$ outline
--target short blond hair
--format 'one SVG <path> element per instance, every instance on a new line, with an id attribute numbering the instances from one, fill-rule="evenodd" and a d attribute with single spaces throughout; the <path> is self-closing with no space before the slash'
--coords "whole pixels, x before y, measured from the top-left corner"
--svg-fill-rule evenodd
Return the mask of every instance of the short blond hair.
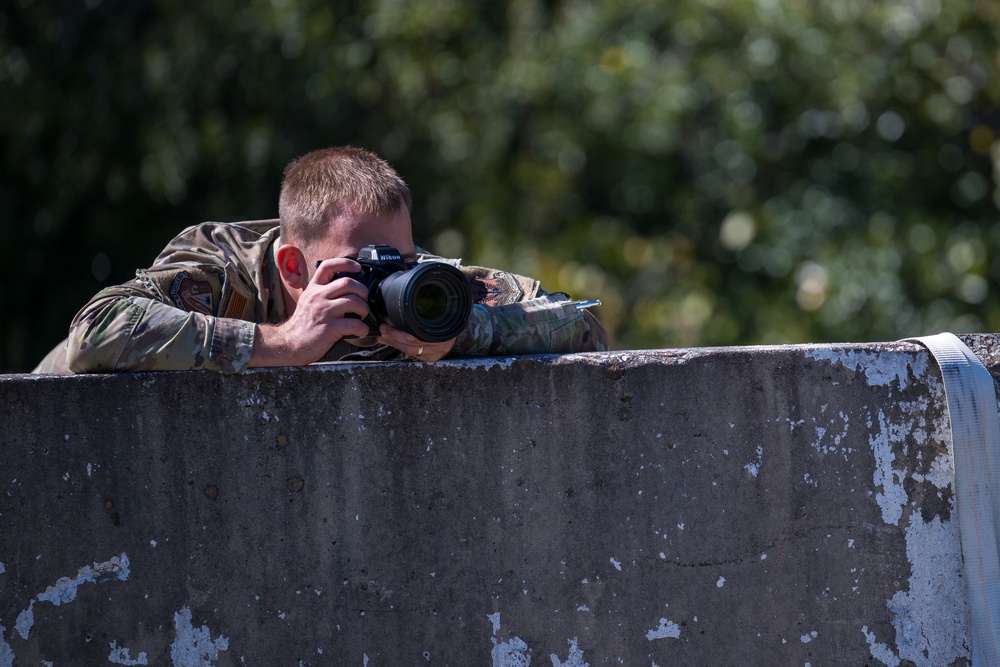
<path id="1" fill-rule="evenodd" d="M 412 204 L 412 196 L 408 185 L 386 161 L 372 152 L 352 146 L 321 149 L 306 154 L 286 165 L 279 201 L 279 213 L 282 237 L 285 241 L 302 245 L 325 239 L 331 217 L 337 215 L 346 207 L 352 207 L 359 213 L 371 215 L 392 215 L 404 207 L 409 210 Z"/>

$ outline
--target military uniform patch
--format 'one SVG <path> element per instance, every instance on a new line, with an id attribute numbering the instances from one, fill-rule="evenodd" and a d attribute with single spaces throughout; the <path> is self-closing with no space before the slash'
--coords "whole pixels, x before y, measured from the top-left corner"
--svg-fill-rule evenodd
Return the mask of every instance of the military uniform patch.
<path id="1" fill-rule="evenodd" d="M 174 277 L 169 293 L 171 299 L 175 306 L 189 312 L 196 312 L 208 315 L 214 314 L 214 303 L 212 286 L 208 282 L 194 280 L 188 272 L 181 272 Z"/>
<path id="2" fill-rule="evenodd" d="M 490 306 L 502 306 L 517 302 L 522 298 L 524 292 L 514 275 L 504 272 L 495 272 L 486 276 L 478 276 L 469 281 L 475 303 Z"/>
<path id="3" fill-rule="evenodd" d="M 232 295 L 224 316 L 228 318 L 248 319 L 248 314 L 249 298 L 245 295 L 238 291 L 234 291 Z"/>

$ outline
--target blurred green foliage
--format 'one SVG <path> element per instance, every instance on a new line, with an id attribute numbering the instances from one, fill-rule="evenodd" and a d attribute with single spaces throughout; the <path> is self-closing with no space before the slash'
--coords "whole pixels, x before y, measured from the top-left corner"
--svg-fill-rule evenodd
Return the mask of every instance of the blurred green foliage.
<path id="1" fill-rule="evenodd" d="M 372 148 L 391 161 L 415 189 L 415 239 L 433 251 L 536 276 L 550 289 L 605 301 L 599 313 L 622 348 L 894 339 L 939 331 L 1000 330 L 1000 232 L 996 220 L 1000 163 L 999 5 L 993 0 L 678 0 L 672 3 L 635 0 L 473 2 L 469 0 L 212 0 L 76 0 L 11 0 L 0 12 L 0 210 L 6 260 L 0 267 L 0 371 L 27 371 L 60 339 L 75 311 L 103 285 L 125 281 L 183 227 L 206 219 L 235 220 L 274 217 L 281 172 L 287 161 L 314 148 L 348 143 Z"/>

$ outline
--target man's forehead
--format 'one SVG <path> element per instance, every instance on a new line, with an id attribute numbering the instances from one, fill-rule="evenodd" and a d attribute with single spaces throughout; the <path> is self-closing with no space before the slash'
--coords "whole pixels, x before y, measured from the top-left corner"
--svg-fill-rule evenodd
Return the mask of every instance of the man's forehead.
<path id="1" fill-rule="evenodd" d="M 367 215 L 354 212 L 346 212 L 331 219 L 327 237 L 316 245 L 318 249 L 335 252 L 340 256 L 356 256 L 359 250 L 370 245 L 389 245 L 394 247 L 405 256 L 413 256 L 415 252 L 410 219 L 408 210 L 404 207 L 400 211 L 389 215 Z"/>

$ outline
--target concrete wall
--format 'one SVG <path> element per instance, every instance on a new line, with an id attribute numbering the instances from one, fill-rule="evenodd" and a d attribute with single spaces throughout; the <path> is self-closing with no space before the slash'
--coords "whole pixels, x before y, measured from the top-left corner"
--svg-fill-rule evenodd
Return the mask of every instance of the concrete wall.
<path id="1" fill-rule="evenodd" d="M 445 362 L 329 365 L 224 376 L 201 372 L 69 377 L 0 376 L 0 665 L 417 665 L 582 667 L 586 665 L 969 665 L 970 637 L 952 492 L 953 473 L 942 383 L 928 352 L 908 343 L 867 345 L 669 350 Z M 994 368 L 993 338 L 970 341 Z"/>

